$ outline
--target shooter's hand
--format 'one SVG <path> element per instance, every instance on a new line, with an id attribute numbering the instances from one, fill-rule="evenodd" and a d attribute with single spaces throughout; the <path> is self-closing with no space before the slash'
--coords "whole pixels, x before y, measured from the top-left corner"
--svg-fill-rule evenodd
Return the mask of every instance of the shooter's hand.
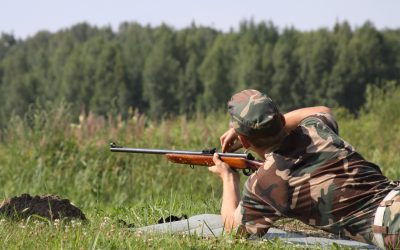
<path id="1" fill-rule="evenodd" d="M 238 135 L 233 128 L 231 128 L 225 132 L 220 138 L 220 142 L 222 147 L 222 152 L 233 152 L 243 147 L 239 139 L 238 140 Z"/>
<path id="2" fill-rule="evenodd" d="M 222 161 L 217 153 L 214 153 L 213 158 L 215 165 L 208 168 L 210 172 L 214 173 L 215 174 L 220 177 L 223 181 L 230 179 L 237 179 L 240 177 L 239 176 L 238 172 L 233 169 L 226 163 Z M 230 178 L 233 177 L 235 178 Z"/>

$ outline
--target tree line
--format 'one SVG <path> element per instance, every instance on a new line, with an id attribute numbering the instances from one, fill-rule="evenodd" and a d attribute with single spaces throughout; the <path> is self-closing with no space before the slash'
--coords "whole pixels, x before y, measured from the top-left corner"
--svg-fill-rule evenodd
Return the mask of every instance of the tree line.
<path id="1" fill-rule="evenodd" d="M 367 85 L 379 86 L 388 81 L 400 82 L 400 29 L 377 30 L 370 21 L 357 28 L 351 28 L 347 22 L 337 23 L 332 29 L 323 28 L 311 31 L 299 31 L 294 28 L 279 29 L 271 22 L 255 22 L 251 20 L 241 21 L 238 29 L 222 32 L 212 28 L 192 24 L 186 28 L 177 30 L 165 24 L 155 27 L 147 26 L 132 22 L 123 22 L 115 32 L 109 27 L 99 27 L 81 23 L 55 33 L 42 31 L 26 39 L 17 39 L 12 34 L 2 33 L 0 40 L 0 126 L 5 124 L 11 115 L 24 115 L 33 104 L 68 102 L 75 114 L 91 111 L 101 115 L 120 114 L 127 118 L 129 110 L 134 109 L 156 119 L 178 114 L 190 115 L 198 111 L 205 112 L 224 108 L 231 94 L 244 88 L 256 88 L 269 94 L 284 111 L 303 106 L 321 104 L 331 106 L 342 106 L 356 113 L 365 100 L 364 93 Z"/>

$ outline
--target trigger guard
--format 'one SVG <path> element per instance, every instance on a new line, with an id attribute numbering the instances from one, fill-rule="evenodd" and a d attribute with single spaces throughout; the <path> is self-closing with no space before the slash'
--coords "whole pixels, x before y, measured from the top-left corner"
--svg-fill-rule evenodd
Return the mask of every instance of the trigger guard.
<path id="1" fill-rule="evenodd" d="M 249 168 L 245 168 L 247 169 L 243 169 L 242 171 L 245 176 L 249 176 L 255 172 L 255 171 Z"/>

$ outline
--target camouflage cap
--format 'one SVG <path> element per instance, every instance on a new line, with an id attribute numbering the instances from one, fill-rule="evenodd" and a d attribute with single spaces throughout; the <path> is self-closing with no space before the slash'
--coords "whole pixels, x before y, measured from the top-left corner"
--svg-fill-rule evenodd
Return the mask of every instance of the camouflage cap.
<path id="1" fill-rule="evenodd" d="M 230 126 L 234 128 L 238 133 L 247 136 L 255 136 L 259 135 L 270 136 L 278 134 L 283 127 L 280 117 L 280 113 L 273 101 L 266 95 L 256 90 L 248 89 L 235 94 L 228 103 L 228 110 L 231 115 L 231 119 Z"/>

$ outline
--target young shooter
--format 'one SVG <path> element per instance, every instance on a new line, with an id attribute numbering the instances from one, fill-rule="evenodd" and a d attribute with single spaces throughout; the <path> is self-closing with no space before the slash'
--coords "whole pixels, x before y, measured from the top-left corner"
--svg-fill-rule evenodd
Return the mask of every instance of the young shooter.
<path id="1" fill-rule="evenodd" d="M 215 154 L 213 158 L 215 165 L 208 169 L 219 176 L 223 183 L 223 192 L 221 213 L 227 232 L 237 228 L 242 233 L 261 235 L 265 234 L 273 223 L 280 218 L 294 218 L 319 229 L 383 248 L 396 248 L 400 242 L 400 206 L 399 183 L 390 180 L 384 176 L 378 166 L 366 160 L 338 135 L 338 127 L 328 107 L 311 107 L 296 110 L 283 115 L 269 97 L 256 90 L 244 90 L 234 95 L 228 103 L 228 109 L 231 116 L 230 129 L 220 137 L 223 152 L 233 151 L 241 147 L 256 152 L 264 161 L 264 165 L 251 175 L 245 184 L 242 197 L 240 198 L 239 175 Z"/>

